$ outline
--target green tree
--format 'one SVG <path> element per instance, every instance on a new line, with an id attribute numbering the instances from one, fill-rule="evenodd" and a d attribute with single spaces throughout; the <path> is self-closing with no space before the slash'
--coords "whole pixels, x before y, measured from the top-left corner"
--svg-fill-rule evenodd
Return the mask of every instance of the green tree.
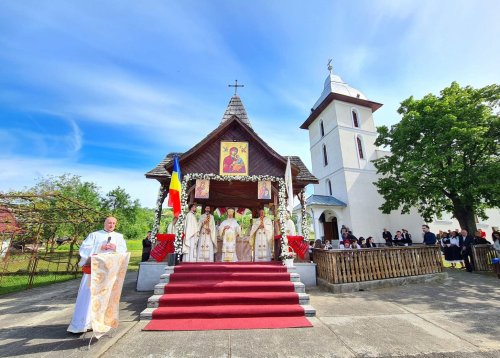
<path id="1" fill-rule="evenodd" d="M 107 213 L 116 217 L 118 221 L 118 229 L 126 238 L 133 239 L 137 238 L 137 234 L 141 235 L 145 233 L 139 233 L 132 229 L 136 221 L 140 209 L 139 200 L 132 200 L 129 194 L 122 187 L 117 187 L 106 194 L 102 201 L 103 210 Z"/>
<path id="2" fill-rule="evenodd" d="M 416 207 L 426 221 L 431 221 L 433 216 L 439 217 L 442 212 L 451 212 L 461 225 L 473 234 L 476 229 L 475 216 L 485 218 L 485 207 L 499 207 L 500 193 L 500 167 L 499 156 L 500 122 L 499 111 L 500 85 L 492 85 L 477 89 L 470 87 L 461 87 L 454 81 L 450 86 L 441 91 L 440 96 L 429 94 L 419 100 L 410 97 L 402 102 L 398 111 L 402 116 L 402 120 L 389 129 L 385 126 L 379 127 L 376 145 L 390 148 L 392 155 L 374 160 L 378 172 L 384 176 L 375 183 L 385 200 L 380 209 L 385 213 L 401 208 L 402 213 L 408 213 L 411 207 Z"/>
<path id="3" fill-rule="evenodd" d="M 101 198 L 100 189 L 95 183 L 82 181 L 80 176 L 69 174 L 65 174 L 58 176 L 50 176 L 38 178 L 37 182 L 34 187 L 27 191 L 40 195 L 49 194 L 58 194 L 63 200 L 51 199 L 48 203 L 43 201 L 38 204 L 48 206 L 46 209 L 41 211 L 43 216 L 43 238 L 52 251 L 54 248 L 54 241 L 56 237 L 61 237 L 66 236 L 70 237 L 70 253 L 73 253 L 75 244 L 82 240 L 89 232 L 102 228 L 103 216 L 101 212 Z M 49 225 L 50 222 L 58 222 L 58 225 Z M 81 213 L 85 213 L 83 218 Z"/>

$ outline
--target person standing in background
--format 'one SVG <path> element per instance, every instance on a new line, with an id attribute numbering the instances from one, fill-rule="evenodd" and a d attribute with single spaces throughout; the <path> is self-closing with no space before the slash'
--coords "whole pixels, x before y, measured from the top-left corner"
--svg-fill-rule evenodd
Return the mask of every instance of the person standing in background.
<path id="1" fill-rule="evenodd" d="M 144 262 L 149 260 L 152 247 L 151 236 L 151 231 L 148 231 L 147 234 L 146 238 L 142 240 L 142 255 L 141 262 Z"/>

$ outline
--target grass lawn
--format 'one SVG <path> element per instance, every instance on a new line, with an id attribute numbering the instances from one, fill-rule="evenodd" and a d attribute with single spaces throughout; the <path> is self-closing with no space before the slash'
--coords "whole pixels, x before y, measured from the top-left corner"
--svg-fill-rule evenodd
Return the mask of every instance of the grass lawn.
<path id="1" fill-rule="evenodd" d="M 76 274 L 68 274 L 62 272 L 66 271 L 67 265 L 64 261 L 69 250 L 69 245 L 61 245 L 57 249 L 55 254 L 49 256 L 50 260 L 38 259 L 37 269 L 38 273 L 33 278 L 32 286 L 35 287 L 48 285 L 54 283 L 61 282 L 82 277 L 81 270 Z M 0 295 L 13 292 L 21 291 L 27 289 L 29 281 L 28 271 L 31 254 L 19 254 L 21 255 L 11 256 L 10 260 L 6 263 L 0 260 Z M 142 240 L 126 240 L 127 247 L 131 254 L 128 269 L 130 271 L 138 271 L 140 261 L 142 254 Z M 78 259 L 76 255 L 72 260 L 72 264 L 76 265 Z"/>

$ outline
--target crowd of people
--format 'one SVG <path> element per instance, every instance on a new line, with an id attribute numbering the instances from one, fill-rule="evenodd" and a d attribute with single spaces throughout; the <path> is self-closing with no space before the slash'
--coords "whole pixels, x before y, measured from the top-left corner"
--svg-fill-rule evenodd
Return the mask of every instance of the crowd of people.
<path id="1" fill-rule="evenodd" d="M 450 230 L 447 232 L 440 231 L 437 235 L 431 232 L 429 226 L 425 224 L 422 227 L 422 241 L 418 242 L 419 244 L 430 245 L 440 245 L 446 262 L 450 264 L 453 269 L 457 264 L 461 264 L 459 268 L 465 269 L 469 272 L 474 271 L 474 264 L 472 254 L 472 247 L 476 245 L 493 244 L 486 239 L 486 233 L 481 230 L 477 230 L 474 236 L 470 235 L 467 230 Z M 338 247 L 339 250 L 348 250 L 378 247 L 373 241 L 372 235 L 367 238 L 362 237 L 356 238 L 348 227 L 342 226 L 341 231 L 341 236 Z M 401 246 L 411 246 L 414 242 L 411 235 L 407 229 L 397 230 L 394 236 L 385 227 L 381 235 L 385 243 L 377 245 L 386 247 Z M 310 252 L 312 255 L 314 249 L 334 250 L 331 240 L 322 241 L 318 239 L 314 243 L 310 243 Z M 494 230 L 491 236 L 494 247 L 500 255 L 500 232 Z"/>
<path id="2" fill-rule="evenodd" d="M 474 265 L 472 253 L 472 247 L 476 245 L 491 245 L 491 242 L 486 239 L 486 232 L 478 229 L 472 237 L 465 229 L 457 230 L 450 230 L 447 232 L 440 231 L 437 236 L 440 245 L 441 245 L 445 260 L 454 268 L 459 264 L 461 269 L 465 268 L 468 272 L 472 272 L 474 269 Z M 500 233 L 494 230 L 491 236 L 493 241 L 494 248 L 500 253 Z"/>

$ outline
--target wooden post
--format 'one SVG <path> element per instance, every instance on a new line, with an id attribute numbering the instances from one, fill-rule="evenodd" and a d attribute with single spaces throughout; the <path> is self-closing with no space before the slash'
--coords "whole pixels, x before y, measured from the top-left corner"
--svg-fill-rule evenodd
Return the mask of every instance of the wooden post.
<path id="1" fill-rule="evenodd" d="M 167 196 L 168 192 L 168 187 L 167 183 L 162 183 L 160 186 L 158 193 L 155 212 L 155 220 L 153 226 L 151 235 L 151 239 L 154 246 L 156 243 L 156 235 L 158 234 L 160 226 L 162 211 L 162 206 L 164 201 Z"/>

